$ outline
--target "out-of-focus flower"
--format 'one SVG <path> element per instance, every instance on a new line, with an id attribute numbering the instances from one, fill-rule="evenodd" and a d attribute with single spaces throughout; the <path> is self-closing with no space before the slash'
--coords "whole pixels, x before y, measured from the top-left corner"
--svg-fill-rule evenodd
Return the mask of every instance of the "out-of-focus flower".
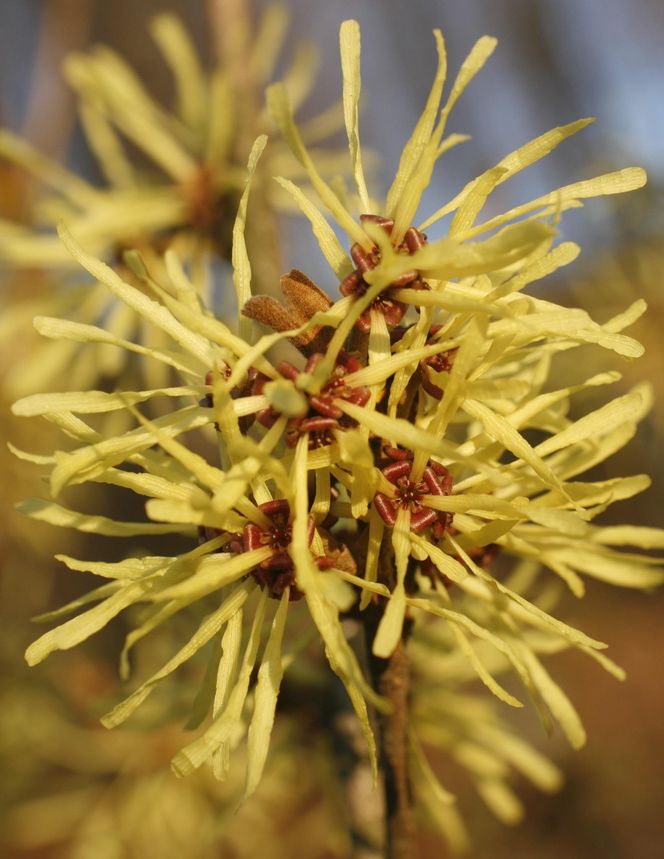
<path id="1" fill-rule="evenodd" d="M 187 780 L 176 780 L 166 765 L 187 735 L 168 723 L 170 701 L 156 702 L 132 730 L 110 733 L 82 718 L 81 709 L 98 704 L 92 697 L 107 694 L 111 675 L 106 665 L 79 656 L 53 672 L 41 686 L 17 676 L 0 698 L 0 760 L 6 773 L 2 786 L 3 818 L 0 830 L 0 852 L 15 859 L 28 859 L 36 854 L 81 859 L 93 855 L 124 859 L 153 854 L 163 859 L 176 859 L 184 855 L 197 859 L 229 854 L 244 859 L 263 854 L 285 859 L 297 854 L 314 859 L 324 847 L 333 858 L 348 856 L 348 838 L 336 818 L 334 795 L 325 780 L 328 770 L 321 743 L 311 742 L 305 749 L 294 742 L 298 727 L 287 718 L 282 720 L 275 739 L 275 747 L 256 800 L 237 811 L 237 799 L 243 788 L 240 768 L 234 768 L 223 783 L 203 769 Z"/>
<path id="2" fill-rule="evenodd" d="M 614 249 L 598 256 L 576 277 L 564 284 L 562 288 L 568 291 L 573 300 L 580 300 L 581 296 L 587 297 L 587 306 L 593 312 L 606 317 L 614 314 L 622 307 L 640 298 L 648 303 L 648 313 L 639 320 L 639 334 L 645 348 L 642 364 L 628 368 L 620 385 L 626 387 L 635 380 L 637 371 L 652 381 L 654 392 L 653 410 L 648 419 L 658 437 L 664 427 L 664 400 L 662 396 L 662 379 L 659 370 L 663 358 L 659 333 L 664 311 L 664 301 L 659 285 L 664 258 L 659 237 L 655 236 L 647 240 L 638 242 L 626 242 Z"/>
<path id="3" fill-rule="evenodd" d="M 472 655 L 468 639 L 453 626 L 430 622 L 416 625 L 410 645 L 414 676 L 413 688 L 411 777 L 417 800 L 428 823 L 443 835 L 457 851 L 463 852 L 471 840 L 452 794 L 441 788 L 423 750 L 432 750 L 455 768 L 464 771 L 484 803 L 501 822 L 512 825 L 522 820 L 523 806 L 516 793 L 515 775 L 523 776 L 541 791 L 554 792 L 560 788 L 563 776 L 557 766 L 548 760 L 519 734 L 513 724 L 500 713 L 497 701 L 469 690 L 468 686 L 479 671 L 495 676 L 510 672 L 510 659 L 488 640 L 474 640 Z M 523 625 L 511 638 L 505 631 L 499 605 L 479 602 L 467 595 L 458 597 L 458 605 L 468 619 L 485 629 L 499 630 L 510 644 L 516 637 L 534 654 L 553 655 L 572 646 L 555 632 Z M 524 561 L 517 565 L 506 582 L 524 594 L 532 593 L 533 602 L 549 609 L 556 603 L 562 589 L 560 582 L 553 581 L 539 587 L 536 562 Z M 545 724 L 550 725 L 549 715 L 536 697 Z"/>
<path id="4" fill-rule="evenodd" d="M 52 227 L 46 234 L 6 221 L 0 222 L 0 258 L 16 266 L 71 266 L 71 260 L 52 230 L 57 222 L 65 222 L 81 245 L 97 256 L 117 255 L 124 247 L 171 245 L 184 257 L 212 249 L 227 259 L 236 209 L 245 184 L 246 141 L 269 129 L 264 110 L 260 110 L 260 92 L 274 72 L 288 19 L 284 7 L 268 8 L 252 41 L 247 41 L 246 71 L 258 100 L 258 114 L 252 115 L 241 109 L 232 71 L 221 62 L 209 72 L 203 69 L 194 44 L 176 16 L 162 13 L 151 22 L 151 33 L 172 73 L 176 100 L 172 110 L 159 105 L 122 57 L 102 45 L 87 53 L 72 53 L 65 62 L 65 76 L 76 92 L 83 131 L 107 184 L 100 188 L 35 151 L 27 142 L 5 130 L 0 135 L 0 154 L 28 171 L 49 190 L 37 199 L 34 214 L 38 224 Z M 308 45 L 299 52 L 288 74 L 289 89 L 298 105 L 306 99 L 311 87 L 317 59 Z M 278 146 L 265 157 L 265 176 L 293 168 L 292 159 Z M 336 128 L 335 110 L 311 120 L 310 139 L 319 141 Z M 137 165 L 136 152 L 144 159 Z"/>
<path id="5" fill-rule="evenodd" d="M 629 441 L 651 402 L 650 388 L 643 385 L 574 420 L 569 413 L 576 394 L 618 381 L 616 370 L 576 375 L 552 390 L 547 380 L 558 355 L 589 344 L 621 360 L 639 357 L 641 345 L 623 332 L 645 309 L 641 300 L 600 326 L 586 312 L 525 295 L 525 287 L 573 260 L 580 250 L 571 241 L 555 245 L 557 219 L 585 198 L 642 186 L 645 174 L 636 167 L 564 187 L 477 225 L 476 220 L 491 190 L 587 124 L 585 120 L 548 132 L 505 157 L 417 227 L 411 225 L 437 160 L 459 137 L 444 137 L 447 118 L 461 93 L 492 52 L 495 41 L 485 37 L 470 51 L 441 109 L 446 57 L 441 34 L 436 32 L 440 63 L 427 105 L 408 142 L 384 207 L 373 203 L 365 186 L 357 127 L 359 80 L 359 27 L 347 21 L 341 31 L 345 118 L 361 216 L 358 222 L 323 178 L 291 118 L 285 89 L 270 89 L 269 104 L 318 195 L 351 243 L 350 259 L 325 216 L 293 182 L 279 179 L 306 213 L 344 296 L 328 307 L 317 287 L 298 274 L 294 280 L 312 313 L 284 331 L 284 305 L 251 297 L 242 203 L 233 240 L 238 306 L 248 308 L 237 335 L 205 309 L 173 252 L 168 258 L 167 279 L 153 278 L 137 256 L 132 265 L 144 288 L 132 287 L 63 231 L 64 245 L 90 274 L 169 339 L 168 349 L 113 342 L 178 371 L 183 384 L 140 391 L 46 394 L 24 398 L 13 407 L 17 414 L 57 420 L 73 441 L 73 448 L 33 459 L 46 468 L 54 497 L 75 484 L 107 482 L 147 497 L 148 522 L 119 522 L 76 512 L 53 501 L 28 501 L 23 509 L 35 518 L 109 535 L 174 534 L 202 541 L 179 554 L 133 557 L 112 564 L 63 558 L 68 567 L 110 579 L 67 610 L 99 603 L 44 635 L 27 650 L 30 663 L 82 642 L 130 605 L 146 604 L 144 619 L 127 640 L 123 656 L 141 638 L 188 607 L 205 606 L 208 612 L 185 646 L 104 719 L 109 727 L 125 720 L 161 681 L 212 642 L 207 682 L 196 702 L 196 724 L 212 714 L 205 731 L 174 758 L 173 767 L 183 775 L 210 761 L 222 776 L 228 768 L 230 751 L 248 736 L 247 795 L 254 790 L 264 765 L 283 671 L 311 638 L 323 640 L 329 665 L 344 683 L 373 753 L 367 702 L 384 712 L 386 705 L 364 678 L 341 621 L 377 617 L 370 658 L 388 660 L 409 636 L 441 628 L 447 645 L 503 704 L 521 708 L 523 692 L 558 722 L 575 748 L 586 739 L 581 720 L 538 656 L 568 646 L 592 657 L 617 677 L 622 671 L 603 655 L 604 644 L 554 616 L 545 596 L 550 582 L 559 580 L 581 597 L 586 576 L 624 587 L 651 588 L 663 579 L 655 559 L 617 547 L 662 548 L 662 531 L 634 526 L 603 527 L 593 522 L 612 502 L 638 494 L 650 484 L 644 474 L 597 481 L 580 476 Z M 429 799 L 446 796 L 420 749 L 420 743 L 445 746 L 459 729 L 455 707 L 440 712 L 448 727 L 434 734 L 423 691 L 414 690 L 422 716 L 407 721 L 413 791 Z M 41 318 L 35 324 L 46 337 L 95 341 L 107 334 L 66 321 Z M 87 422 L 89 415 L 125 410 L 138 423 L 122 435 L 106 437 Z M 179 437 L 199 429 L 219 437 L 219 463 L 213 465 Z M 484 798 L 507 818 L 511 801 L 497 778 L 475 776 Z M 272 365 L 267 350 L 288 337 L 304 352 L 300 364 Z M 463 726 L 477 747 L 502 733 L 478 718 Z M 137 408 L 158 397 L 181 406 L 149 421 Z M 431 242 L 422 231 L 454 212 L 446 237 Z M 522 770 L 532 759 L 522 745 L 503 751 Z M 509 666 L 523 689 L 510 691 L 495 676 Z M 552 788 L 553 772 L 540 762 L 530 773 Z M 312 359 L 309 334 L 324 338 L 325 348 Z M 275 330 L 257 339 L 251 318 Z M 430 657 L 448 661 L 447 650 L 432 648 Z"/>
<path id="6" fill-rule="evenodd" d="M 116 338 L 155 345 L 140 318 L 95 285 L 72 283 L 72 261 L 55 234 L 55 223 L 64 222 L 82 246 L 99 257 L 120 262 L 125 252 L 137 247 L 157 274 L 166 248 L 175 249 L 207 304 L 226 307 L 224 287 L 214 294 L 212 267 L 231 262 L 232 228 L 245 186 L 247 151 L 255 137 L 272 126 L 263 104 L 262 91 L 272 74 L 282 47 L 288 16 L 283 6 L 267 9 L 256 32 L 242 44 L 244 71 L 255 106 L 245 104 L 247 88 L 240 90 L 235 73 L 223 59 L 208 72 L 204 70 L 189 36 L 175 15 L 161 14 L 152 21 L 151 32 L 171 70 L 175 87 L 175 104 L 171 110 L 158 104 L 123 58 L 104 46 L 68 56 L 64 73 L 76 92 L 83 131 L 106 182 L 100 187 L 40 154 L 27 142 L 6 130 L 0 131 L 0 156 L 31 173 L 40 185 L 30 226 L 0 219 L 0 260 L 12 267 L 46 268 L 50 274 L 36 300 L 61 304 L 55 314 L 90 325 L 100 321 Z M 136 373 L 103 343 L 93 348 L 85 361 L 79 360 L 81 349 L 72 342 L 68 348 L 22 347 L 6 382 L 10 395 L 18 396 L 38 390 L 62 388 L 64 379 L 69 388 L 100 387 L 127 371 L 126 385 Z M 291 198 L 270 181 L 274 173 L 303 177 L 303 171 L 278 139 L 261 158 L 258 150 L 250 172 L 255 172 L 255 210 L 246 238 L 253 255 L 254 281 L 260 292 L 274 291 L 281 271 L 275 224 L 275 209 L 292 207 Z M 301 46 L 287 73 L 289 91 L 298 106 L 308 97 L 318 64 L 310 45 Z M 341 110 L 336 105 L 307 122 L 309 139 L 315 146 L 341 126 Z M 342 171 L 342 162 L 335 152 L 316 148 L 328 170 Z M 167 385 L 167 377 L 140 380 Z M 17 320 L 25 303 L 10 311 Z M 136 284 L 129 267 L 123 276 Z"/>

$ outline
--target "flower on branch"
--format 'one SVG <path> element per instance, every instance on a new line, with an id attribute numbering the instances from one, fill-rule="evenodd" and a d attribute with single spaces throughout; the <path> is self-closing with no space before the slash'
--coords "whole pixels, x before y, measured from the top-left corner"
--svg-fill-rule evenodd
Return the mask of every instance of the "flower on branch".
<path id="1" fill-rule="evenodd" d="M 216 679 L 203 732 L 174 758 L 174 770 L 183 775 L 211 760 L 224 774 L 234 746 L 247 735 L 247 795 L 255 789 L 265 763 L 283 670 L 295 658 L 317 658 L 313 642 L 322 641 L 329 667 L 344 685 L 376 762 L 369 705 L 383 713 L 387 705 L 364 676 L 343 621 L 377 611 L 378 621 L 368 643 L 373 659 L 388 660 L 410 634 L 413 652 L 426 653 L 416 671 L 427 685 L 435 672 L 435 694 L 414 688 L 417 715 L 409 726 L 409 779 L 427 815 L 446 828 L 433 799 L 448 796 L 429 766 L 422 744 L 448 748 L 458 726 L 494 758 L 492 782 L 466 762 L 488 804 L 499 809 L 506 763 L 529 770 L 537 784 L 549 790 L 556 774 L 518 742 L 493 748 L 507 733 L 494 718 L 461 720 L 453 704 L 461 683 L 476 676 L 503 705 L 518 707 L 531 695 L 545 719 L 556 720 L 574 748 L 586 740 L 580 717 L 540 657 L 569 648 L 591 657 L 618 678 L 622 670 L 602 653 L 606 645 L 553 614 L 559 584 L 580 598 L 587 578 L 646 590 L 662 582 L 661 562 L 646 551 L 664 546 L 662 530 L 596 523 L 609 505 L 648 488 L 644 474 L 600 479 L 591 470 L 629 441 L 652 402 L 650 388 L 643 384 L 574 419 L 570 407 L 583 393 L 615 383 L 621 375 L 612 368 L 584 378 L 582 361 L 571 379 L 552 376 L 556 355 L 589 346 L 616 362 L 638 358 L 643 350 L 625 331 L 645 310 L 641 300 L 601 324 L 586 313 L 529 295 L 529 285 L 575 260 L 579 248 L 557 240 L 558 219 L 589 197 L 638 189 L 646 180 L 642 169 L 632 168 L 565 186 L 482 221 L 480 213 L 493 190 L 589 124 L 586 119 L 550 130 L 508 154 L 415 227 L 420 200 L 439 158 L 462 138 L 445 134 L 448 119 L 460 95 L 493 52 L 496 41 L 485 36 L 474 46 L 443 101 L 446 61 L 443 37 L 434 32 L 440 63 L 424 110 L 411 135 L 384 203 L 375 201 L 367 191 L 358 130 L 360 28 L 352 21 L 342 25 L 343 102 L 355 189 L 347 207 L 321 174 L 294 121 L 286 90 L 277 84 L 268 91 L 269 107 L 321 203 L 286 178 L 277 179 L 307 216 L 342 297 L 334 302 L 296 270 L 281 280 L 285 303 L 251 294 L 242 208 L 234 232 L 237 299 L 243 314 L 232 328 L 210 313 L 175 257 L 159 279 L 146 275 L 149 294 L 127 282 L 63 231 L 63 242 L 77 262 L 164 338 L 158 347 L 141 346 L 144 361 L 169 366 L 181 384 L 112 393 L 91 390 L 26 397 L 13 406 L 16 414 L 54 421 L 66 432 L 66 443 L 54 456 L 17 452 L 45 469 L 53 498 L 25 502 L 25 513 L 51 523 L 119 537 L 171 534 L 192 542 L 182 554 L 133 555 L 113 564 L 62 557 L 66 566 L 107 578 L 106 583 L 62 611 L 83 612 L 44 634 L 27 650 L 30 663 L 80 643 L 134 604 L 145 610 L 125 649 L 187 607 L 203 616 L 187 643 L 104 719 L 109 726 L 121 723 L 176 669 L 214 640 L 208 676 Z M 146 498 L 146 521 L 130 522 L 77 512 L 56 499 L 71 486 L 104 482 Z M 35 324 L 45 336 L 93 341 L 103 335 L 66 321 L 41 317 Z M 86 416 L 123 411 L 133 426 L 119 435 L 103 436 Z M 275 365 L 269 350 L 287 339 L 303 354 Z M 171 405 L 151 420 L 140 409 L 156 398 Z M 446 234 L 432 237 L 446 215 L 452 216 Z M 510 671 L 518 681 L 512 692 L 500 680 Z M 250 319 L 270 329 L 259 337 Z"/>
<path id="2" fill-rule="evenodd" d="M 368 253 L 359 242 L 351 247 L 350 256 L 357 267 L 340 284 L 341 295 L 364 295 L 369 285 L 364 278 L 365 274 L 373 270 L 381 260 L 380 250 L 375 245 Z M 364 333 L 369 333 L 371 326 L 371 310 L 382 313 L 388 328 L 396 328 L 406 312 L 408 306 L 390 297 L 389 288 L 379 294 L 367 309 L 359 317 L 355 326 Z M 426 236 L 411 226 L 406 232 L 402 241 L 394 250 L 398 253 L 411 255 L 426 244 Z M 417 270 L 407 270 L 396 277 L 388 287 L 396 288 L 409 286 L 413 288 L 428 288 L 427 284 L 421 280 Z M 375 224 L 381 228 L 390 236 L 394 226 L 393 220 L 376 215 L 360 214 L 360 222 L 364 224 Z"/>
<path id="3" fill-rule="evenodd" d="M 395 525 L 399 508 L 410 511 L 409 528 L 417 535 L 431 526 L 437 539 L 443 537 L 452 519 L 452 514 L 435 510 L 427 505 L 427 495 L 438 496 L 448 496 L 452 494 L 452 477 L 444 466 L 434 460 L 428 460 L 422 474 L 422 479 L 416 482 L 412 478 L 413 463 L 405 451 L 393 450 L 388 448 L 386 452 L 395 460 L 380 470 L 381 474 L 394 486 L 389 495 L 379 492 L 374 496 L 373 503 L 384 522 L 391 528 Z"/>

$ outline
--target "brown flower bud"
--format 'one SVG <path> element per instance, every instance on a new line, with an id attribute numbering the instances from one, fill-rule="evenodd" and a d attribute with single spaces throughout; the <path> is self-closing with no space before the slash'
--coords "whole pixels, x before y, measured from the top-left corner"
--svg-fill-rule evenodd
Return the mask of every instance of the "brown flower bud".
<path id="1" fill-rule="evenodd" d="M 242 309 L 242 314 L 261 323 L 272 330 L 282 332 L 301 326 L 309 320 L 315 313 L 328 310 L 332 304 L 330 298 L 302 272 L 295 269 L 281 277 L 280 284 L 284 300 L 283 304 L 270 296 L 254 296 L 247 301 Z M 333 331 L 319 326 L 289 339 L 303 354 L 308 356 L 317 352 L 325 352 Z"/>

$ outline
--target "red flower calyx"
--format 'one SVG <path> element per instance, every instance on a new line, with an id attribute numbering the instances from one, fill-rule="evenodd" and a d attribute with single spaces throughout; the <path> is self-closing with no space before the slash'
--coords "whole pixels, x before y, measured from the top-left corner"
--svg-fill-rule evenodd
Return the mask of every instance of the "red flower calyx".
<path id="1" fill-rule="evenodd" d="M 309 409 L 304 416 L 290 418 L 287 424 L 286 435 L 287 446 L 294 447 L 299 437 L 305 433 L 309 433 L 309 450 L 334 443 L 334 430 L 340 429 L 353 423 L 333 401 L 340 399 L 361 406 L 365 405 L 371 394 L 366 386 L 352 386 L 346 383 L 346 376 L 362 368 L 361 363 L 350 354 L 341 351 L 330 376 L 318 393 L 308 395 Z M 289 379 L 295 383 L 300 375 L 300 371 L 290 363 L 285 361 L 277 364 L 277 369 L 284 378 Z M 268 428 L 278 419 L 278 412 L 270 406 L 257 414 L 257 420 Z M 318 352 L 308 359 L 303 372 L 310 375 L 324 356 Z M 261 394 L 268 379 L 261 374 L 255 374 L 252 394 Z"/>
<path id="2" fill-rule="evenodd" d="M 263 589 L 267 588 L 270 597 L 280 599 L 286 587 L 290 587 L 289 600 L 294 601 L 299 599 L 304 595 L 295 586 L 295 568 L 288 551 L 292 538 L 292 518 L 289 503 L 283 498 L 258 505 L 259 510 L 269 519 L 269 525 L 264 527 L 251 523 L 245 525 L 242 536 L 242 551 L 250 551 L 267 546 L 272 549 L 272 555 L 249 572 Z M 332 559 L 325 556 L 321 556 L 314 559 L 320 570 L 329 569 L 333 564 Z M 308 543 L 312 542 L 315 530 L 314 519 L 308 518 Z"/>
<path id="3" fill-rule="evenodd" d="M 356 323 L 356 327 L 364 333 L 369 333 L 371 326 L 371 309 L 382 313 L 389 329 L 396 327 L 406 313 L 407 305 L 390 297 L 389 288 L 401 288 L 407 286 L 414 288 L 428 288 L 428 284 L 422 281 L 417 270 L 413 269 L 403 273 L 388 286 L 385 291 L 376 297 L 370 306 L 361 314 Z M 356 267 L 340 284 L 340 291 L 345 296 L 353 295 L 362 296 L 369 287 L 363 276 L 376 267 L 380 260 L 380 250 L 375 246 L 370 252 L 357 243 L 351 246 L 350 255 Z M 425 245 L 427 241 L 426 236 L 412 226 L 406 232 L 403 240 L 396 249 L 397 252 L 411 255 Z M 364 223 L 373 223 L 385 230 L 386 234 L 391 235 L 394 224 L 393 220 L 370 214 L 362 214 L 359 219 Z"/>
<path id="4" fill-rule="evenodd" d="M 374 497 L 374 506 L 383 520 L 389 527 L 393 527 L 400 509 L 410 509 L 410 530 L 417 535 L 432 526 L 435 537 L 441 538 L 452 522 L 452 514 L 426 507 L 422 500 L 425 495 L 446 496 L 452 494 L 452 478 L 446 468 L 436 461 L 429 460 L 419 481 L 411 481 L 412 461 L 410 452 L 385 447 L 384 452 L 394 460 L 382 469 L 382 473 L 395 488 L 393 498 L 379 491 Z"/>
<path id="5" fill-rule="evenodd" d="M 436 399 L 440 400 L 443 395 L 443 391 L 432 379 L 429 373 L 429 369 L 437 373 L 450 372 L 459 348 L 454 348 L 447 351 L 436 354 L 423 359 L 420 363 L 422 388 L 431 396 Z M 430 335 L 427 341 L 427 345 L 432 345 L 436 342 L 435 337 L 442 326 L 438 325 L 432 325 L 430 331 Z"/>

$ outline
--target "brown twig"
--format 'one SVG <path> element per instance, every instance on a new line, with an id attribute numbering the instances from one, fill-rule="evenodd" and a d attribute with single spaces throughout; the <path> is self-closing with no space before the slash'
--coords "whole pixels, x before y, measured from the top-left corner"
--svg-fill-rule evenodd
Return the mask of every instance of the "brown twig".
<path id="1" fill-rule="evenodd" d="M 69 88 L 64 85 L 60 72 L 63 59 L 69 52 L 82 47 L 87 42 L 92 24 L 94 10 L 91 0 L 52 0 L 43 4 L 35 59 L 32 64 L 30 94 L 22 130 L 23 135 L 50 157 L 57 159 L 63 158 L 75 121 L 75 100 Z"/>
<path id="2" fill-rule="evenodd" d="M 251 46 L 252 21 L 250 0 L 208 0 L 208 17 L 210 22 L 214 53 L 218 62 L 226 67 L 231 78 L 233 87 L 238 96 L 237 107 L 244 117 L 258 116 L 259 99 L 252 66 L 248 57 Z M 238 127 L 245 129 L 251 129 L 251 123 L 241 122 Z M 245 149 L 249 140 L 239 140 L 240 146 Z M 252 131 L 247 135 L 253 139 Z"/>
<path id="3" fill-rule="evenodd" d="M 253 34 L 251 0 L 207 0 L 207 11 L 215 58 L 227 70 L 235 93 L 236 131 L 234 138 L 234 151 L 236 159 L 241 163 L 245 163 L 255 138 L 264 130 L 259 127 L 258 119 L 261 113 L 262 93 L 255 78 L 254 69 L 250 60 Z M 269 294 L 278 294 L 279 277 L 282 272 L 281 252 L 276 217 L 272 207 L 267 199 L 265 177 L 261 176 L 259 171 L 252 196 L 254 200 L 254 215 L 247 220 L 245 236 L 257 287 L 254 291 Z"/>
<path id="4" fill-rule="evenodd" d="M 401 640 L 389 658 L 385 659 L 376 656 L 370 651 L 383 611 L 383 605 L 375 604 L 367 608 L 364 614 L 364 626 L 370 673 L 374 687 L 391 705 L 390 712 L 377 714 L 378 730 L 379 759 L 383 780 L 385 804 L 386 856 L 390 859 L 416 859 L 415 846 L 416 830 L 408 762 L 408 738 L 410 683 L 410 664 L 407 652 L 407 643 L 410 633 L 411 623 L 407 618 L 404 624 Z M 388 543 L 381 548 L 380 579 L 391 587 L 395 584 L 393 551 Z"/>

